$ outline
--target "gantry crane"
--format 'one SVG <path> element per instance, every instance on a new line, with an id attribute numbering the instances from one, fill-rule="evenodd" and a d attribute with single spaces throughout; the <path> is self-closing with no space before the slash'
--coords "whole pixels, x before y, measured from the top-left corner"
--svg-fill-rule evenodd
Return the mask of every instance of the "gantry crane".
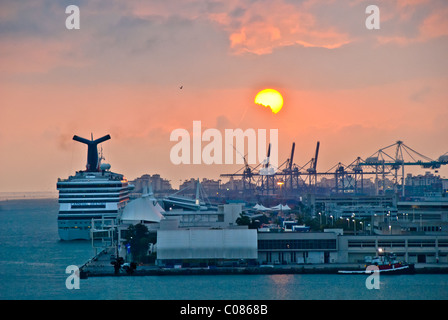
<path id="1" fill-rule="evenodd" d="M 243 181 L 243 192 L 256 190 L 262 194 L 274 194 L 277 187 L 282 188 L 282 193 L 291 195 L 296 194 L 300 191 L 316 193 L 318 176 L 329 176 L 334 177 L 334 187 L 331 192 L 340 193 L 348 192 L 357 194 L 364 193 L 364 176 L 375 176 L 375 191 L 378 196 L 381 181 L 383 192 L 386 188 L 386 176 L 393 176 L 394 188 L 395 192 L 405 194 L 404 185 L 405 166 L 420 166 L 427 169 L 437 169 L 444 165 L 448 164 L 448 152 L 439 157 L 438 160 L 434 160 L 414 150 L 400 141 L 379 150 L 365 159 L 358 157 L 347 166 L 340 162 L 325 172 L 318 172 L 317 167 L 320 144 L 318 140 L 316 147 L 314 157 L 303 166 L 297 166 L 294 162 L 295 142 L 293 142 L 290 156 L 284 163 L 280 165 L 277 172 L 270 166 L 270 155 L 271 145 L 269 145 L 266 159 L 253 168 L 248 165 L 245 157 L 243 157 L 245 166 L 233 174 L 221 174 L 221 177 L 241 177 Z M 389 151 L 395 147 L 394 152 Z M 401 168 L 401 176 L 398 174 Z"/>
<path id="2" fill-rule="evenodd" d="M 373 154 L 364 161 L 359 163 L 359 166 L 368 166 L 375 169 L 375 179 L 377 192 L 378 194 L 378 177 L 381 173 L 383 184 L 385 180 L 385 175 L 389 174 L 393 174 L 394 178 L 394 188 L 395 192 L 399 192 L 400 183 L 401 181 L 401 187 L 402 196 L 406 195 L 405 194 L 404 182 L 405 178 L 405 166 L 420 166 L 426 169 L 437 169 L 444 165 L 448 164 L 448 157 L 444 156 L 447 154 L 442 155 L 438 160 L 434 160 L 420 153 L 409 147 L 399 140 L 396 143 L 380 149 Z M 391 149 L 395 147 L 394 155 L 390 155 L 386 150 Z M 401 180 L 400 181 L 398 172 L 401 168 Z M 406 156 L 407 155 L 409 159 Z"/>

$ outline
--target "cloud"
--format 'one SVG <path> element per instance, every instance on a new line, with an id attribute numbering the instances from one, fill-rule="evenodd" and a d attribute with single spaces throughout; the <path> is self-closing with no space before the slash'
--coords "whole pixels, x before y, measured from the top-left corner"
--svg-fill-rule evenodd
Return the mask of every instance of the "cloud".
<path id="1" fill-rule="evenodd" d="M 287 3 L 289 2 L 280 0 L 278 1 L 243 1 L 228 4 L 221 12 L 209 13 L 208 18 L 223 28 L 228 34 L 231 49 L 234 54 L 249 53 L 260 55 L 272 53 L 275 48 L 298 45 L 306 47 L 321 47 L 330 49 L 339 47 L 349 43 L 351 39 L 347 33 L 339 31 L 335 26 L 330 27 L 316 18 L 316 15 L 312 14 L 304 4 Z"/>
<path id="2" fill-rule="evenodd" d="M 0 71 L 6 73 L 24 74 L 25 73 L 45 73 L 52 69 L 59 67 L 69 67 L 73 68 L 87 66 L 87 61 L 83 61 L 73 56 L 73 53 L 76 52 L 74 43 L 49 40 L 42 40 L 30 38 L 25 41 L 23 39 L 19 40 L 9 40 L 8 43 L 0 46 L 0 55 L 3 59 L 0 59 Z"/>
<path id="3" fill-rule="evenodd" d="M 420 33 L 423 38 L 428 39 L 440 37 L 448 35 L 448 7 L 446 7 L 441 10 L 436 11 L 427 17 L 423 22 L 420 27 Z"/>
<path id="4" fill-rule="evenodd" d="M 448 21 L 446 18 L 448 14 L 448 5 L 446 1 L 438 0 L 428 1 L 430 0 L 398 0 L 395 2 L 388 2 L 380 6 L 381 14 L 382 32 L 377 37 L 378 43 L 382 45 L 389 44 L 396 44 L 401 46 L 405 46 L 427 42 L 433 39 L 443 37 L 448 35 Z"/>
<path id="5" fill-rule="evenodd" d="M 416 102 L 425 102 L 426 98 L 431 92 L 431 87 L 427 86 L 424 86 L 424 87 L 417 91 L 411 94 L 409 98 L 413 101 Z"/>

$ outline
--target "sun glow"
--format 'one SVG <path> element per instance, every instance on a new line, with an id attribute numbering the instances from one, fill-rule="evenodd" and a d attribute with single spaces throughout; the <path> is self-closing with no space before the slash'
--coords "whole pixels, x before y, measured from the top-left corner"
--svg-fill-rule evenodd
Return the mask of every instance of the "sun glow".
<path id="1" fill-rule="evenodd" d="M 257 94 L 254 102 L 265 107 L 269 107 L 273 113 L 277 113 L 282 109 L 283 105 L 283 98 L 281 94 L 277 91 L 273 89 L 264 89 Z"/>

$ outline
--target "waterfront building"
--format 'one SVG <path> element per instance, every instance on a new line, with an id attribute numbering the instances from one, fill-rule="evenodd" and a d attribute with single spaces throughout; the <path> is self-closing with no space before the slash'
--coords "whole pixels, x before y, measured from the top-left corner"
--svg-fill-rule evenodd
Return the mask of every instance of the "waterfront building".
<path id="1" fill-rule="evenodd" d="M 448 198 L 440 197 L 432 197 L 421 200 L 410 199 L 406 201 L 398 201 L 396 214 L 388 214 L 378 218 L 376 222 L 376 227 L 375 232 L 378 234 L 428 234 L 428 235 L 432 234 L 436 235 L 441 233 L 448 234 Z"/>
<path id="2" fill-rule="evenodd" d="M 246 262 L 256 260 L 258 256 L 257 249 L 257 231 L 254 229 L 249 229 L 241 227 L 235 228 L 215 229 L 205 228 L 188 228 L 166 229 L 161 228 L 157 233 L 157 260 L 158 264 L 164 266 L 173 265 L 180 265 L 189 266 L 202 265 L 206 266 L 210 265 L 225 266 L 227 262 L 236 262 L 242 260 Z"/>
<path id="3" fill-rule="evenodd" d="M 258 263 L 279 264 L 298 264 L 355 263 L 364 263 L 366 257 L 372 257 L 377 256 L 380 248 L 384 252 L 394 253 L 401 260 L 411 263 L 448 263 L 448 235 L 361 235 L 344 235 L 328 228 L 327 232 L 314 232 L 304 233 L 298 232 L 258 233 Z"/>
<path id="4" fill-rule="evenodd" d="M 355 216 L 361 218 L 369 218 L 373 215 L 379 216 L 389 214 L 396 215 L 397 209 L 397 198 L 393 195 L 381 195 L 377 196 L 373 195 L 369 196 L 363 195 L 354 195 L 344 194 L 342 195 L 321 196 L 319 195 L 309 195 L 306 199 L 306 203 L 314 209 L 314 215 L 319 212 L 339 218 L 346 218 Z"/>
<path id="5" fill-rule="evenodd" d="M 171 218 L 177 218 L 179 222 L 179 227 L 183 228 L 192 227 L 210 227 L 221 228 L 236 225 L 236 220 L 242 212 L 243 205 L 239 203 L 235 203 L 229 204 L 218 205 L 216 210 L 189 210 L 179 209 L 167 210 L 164 217 Z"/>
<path id="6" fill-rule="evenodd" d="M 160 222 L 157 232 L 157 260 L 160 265 L 195 265 L 199 263 L 209 265 L 224 265 L 242 260 L 246 261 L 254 261 L 258 258 L 257 247 L 257 230 L 237 225 L 236 220 L 242 212 L 243 205 L 237 203 L 220 205 L 215 210 L 169 210 L 164 213 L 165 219 Z"/>
<path id="7" fill-rule="evenodd" d="M 379 248 L 384 252 L 395 253 L 399 259 L 409 263 L 448 263 L 448 234 L 444 235 L 398 235 L 364 236 L 353 236 L 349 235 L 339 237 L 339 246 L 338 261 L 346 263 L 363 262 L 366 256 L 377 256 Z"/>
<path id="8" fill-rule="evenodd" d="M 272 264 L 319 263 L 334 263 L 338 261 L 338 237 L 337 233 L 331 232 L 309 232 L 305 233 L 301 232 L 260 232 L 258 235 L 258 260 L 260 264 Z"/>
<path id="9" fill-rule="evenodd" d="M 397 204 L 397 209 L 401 217 L 407 216 L 408 220 L 417 221 L 421 220 L 424 221 L 448 221 L 448 198 L 444 197 L 432 197 L 428 198 L 421 199 L 417 200 L 399 201 Z"/>

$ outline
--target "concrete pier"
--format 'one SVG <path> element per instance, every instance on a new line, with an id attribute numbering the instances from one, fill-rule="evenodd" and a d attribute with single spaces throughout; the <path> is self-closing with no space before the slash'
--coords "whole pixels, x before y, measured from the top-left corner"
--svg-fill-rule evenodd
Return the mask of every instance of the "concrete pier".
<path id="1" fill-rule="evenodd" d="M 132 274 L 128 274 L 125 270 L 121 270 L 119 274 L 115 274 L 113 265 L 110 263 L 112 251 L 104 250 L 80 267 L 81 274 L 81 278 L 96 277 L 121 276 L 158 276 L 181 275 L 235 275 L 268 274 L 337 274 L 339 270 L 361 270 L 365 268 L 365 264 L 352 263 L 348 264 L 333 263 L 329 264 L 299 264 L 277 265 L 262 265 L 246 267 L 215 267 L 193 268 L 166 268 L 153 265 L 140 265 Z M 415 274 L 448 274 L 448 264 L 415 264 Z"/>

